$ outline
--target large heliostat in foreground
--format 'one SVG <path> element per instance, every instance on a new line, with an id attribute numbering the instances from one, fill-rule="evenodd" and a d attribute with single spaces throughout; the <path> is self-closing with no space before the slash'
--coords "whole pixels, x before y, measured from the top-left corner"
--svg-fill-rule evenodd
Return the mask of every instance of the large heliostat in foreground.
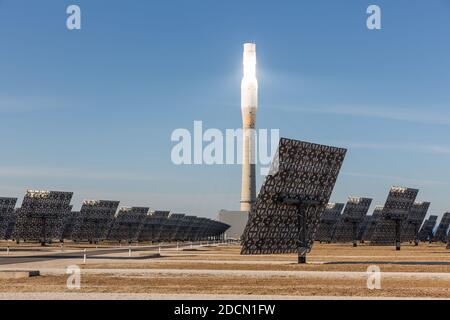
<path id="1" fill-rule="evenodd" d="M 282 138 L 280 142 L 269 173 L 250 212 L 248 221 L 242 239 L 242 249 L 241 254 L 271 254 L 292 253 L 299 252 L 299 263 L 306 263 L 306 253 L 311 249 L 319 219 L 329 200 L 346 153 L 346 149 L 309 143 L 301 141 Z"/>

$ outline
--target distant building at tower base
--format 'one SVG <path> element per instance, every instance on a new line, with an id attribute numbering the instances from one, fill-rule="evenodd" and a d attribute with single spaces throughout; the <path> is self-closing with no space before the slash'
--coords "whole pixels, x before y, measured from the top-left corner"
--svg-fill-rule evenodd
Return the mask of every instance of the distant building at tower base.
<path id="1" fill-rule="evenodd" d="M 248 211 L 236 211 L 220 210 L 219 214 L 217 219 L 221 222 L 228 224 L 230 227 L 225 233 L 226 239 L 240 239 L 242 235 L 248 219 Z"/>

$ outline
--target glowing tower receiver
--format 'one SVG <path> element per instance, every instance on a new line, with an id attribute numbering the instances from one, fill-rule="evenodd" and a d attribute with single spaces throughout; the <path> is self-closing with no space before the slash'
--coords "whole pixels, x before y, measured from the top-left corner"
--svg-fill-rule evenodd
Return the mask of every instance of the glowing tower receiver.
<path id="1" fill-rule="evenodd" d="M 243 122 L 243 148 L 242 171 L 241 211 L 250 211 L 252 205 L 256 199 L 256 183 L 255 168 L 256 164 L 255 149 L 255 130 L 256 114 L 258 102 L 258 83 L 256 77 L 256 45 L 253 43 L 244 43 L 243 65 L 244 69 L 241 87 L 241 107 Z"/>

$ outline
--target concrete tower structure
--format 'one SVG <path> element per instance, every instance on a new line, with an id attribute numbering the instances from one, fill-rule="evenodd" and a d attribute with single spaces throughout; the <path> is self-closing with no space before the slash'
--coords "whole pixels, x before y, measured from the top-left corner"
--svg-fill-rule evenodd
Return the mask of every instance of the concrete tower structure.
<path id="1" fill-rule="evenodd" d="M 255 143 L 255 126 L 258 101 L 258 83 L 256 77 L 256 45 L 253 43 L 245 43 L 243 57 L 243 77 L 241 85 L 241 107 L 243 122 L 243 148 L 242 171 L 241 211 L 250 211 L 252 205 L 256 199 L 256 166 Z"/>

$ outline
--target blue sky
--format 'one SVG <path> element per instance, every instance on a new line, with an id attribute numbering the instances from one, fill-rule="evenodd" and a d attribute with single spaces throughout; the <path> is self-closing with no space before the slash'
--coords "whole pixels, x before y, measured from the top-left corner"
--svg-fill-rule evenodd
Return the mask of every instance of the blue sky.
<path id="1" fill-rule="evenodd" d="M 450 209 L 450 2 L 443 0 L 421 1 L 199 1 L 122 1 L 0 0 L 0 134 L 1 138 L 0 177 L 0 195 L 22 197 L 26 188 L 74 191 L 75 209 L 86 198 L 117 199 L 124 205 L 147 205 L 151 207 L 212 217 L 222 208 L 238 209 L 240 194 L 240 167 L 236 165 L 216 166 L 174 166 L 170 160 L 172 130 L 179 128 L 193 129 L 193 120 L 202 120 L 205 128 L 237 128 L 241 126 L 240 93 L 242 42 L 253 41 L 257 43 L 260 98 L 257 124 L 259 128 L 279 128 L 282 136 L 345 147 L 349 150 L 331 200 L 341 202 L 349 195 L 374 197 L 374 204 L 383 204 L 390 186 L 396 185 L 420 188 L 418 200 L 432 201 L 430 213 L 439 215 Z M 369 31 L 366 27 L 366 8 L 371 4 L 380 5 L 382 12 L 382 31 Z M 66 30 L 66 6 L 78 4 L 82 11 L 82 31 Z"/>

